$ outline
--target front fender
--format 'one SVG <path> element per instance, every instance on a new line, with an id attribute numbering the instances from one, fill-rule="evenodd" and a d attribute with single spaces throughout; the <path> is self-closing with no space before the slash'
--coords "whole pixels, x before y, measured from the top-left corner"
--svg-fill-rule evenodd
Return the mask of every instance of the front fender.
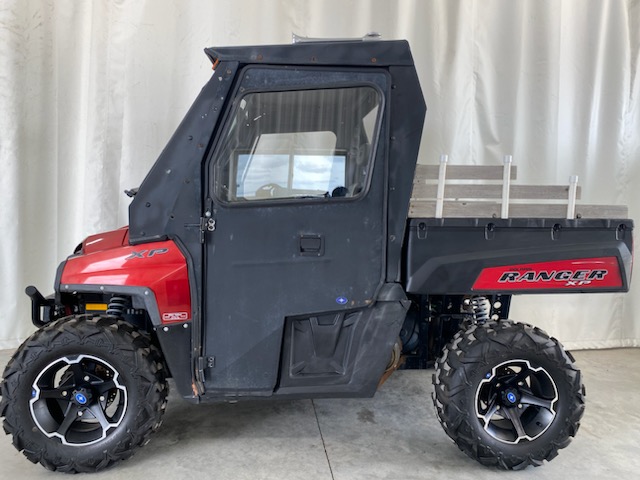
<path id="1" fill-rule="evenodd" d="M 154 325 L 190 321 L 192 317 L 191 297 L 189 285 L 187 263 L 185 258 L 175 242 L 168 240 L 133 246 L 127 245 L 72 256 L 68 258 L 63 267 L 58 288 L 61 293 L 84 292 L 123 294 L 131 295 L 144 303 Z"/>

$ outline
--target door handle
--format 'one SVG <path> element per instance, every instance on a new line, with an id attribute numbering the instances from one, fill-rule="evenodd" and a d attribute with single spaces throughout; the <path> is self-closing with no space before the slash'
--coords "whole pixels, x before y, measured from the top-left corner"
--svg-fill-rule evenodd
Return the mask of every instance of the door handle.
<path id="1" fill-rule="evenodd" d="M 300 255 L 305 256 L 322 256 L 324 253 L 324 237 L 321 235 L 314 234 L 310 235 L 301 235 L 299 242 L 299 251 Z"/>

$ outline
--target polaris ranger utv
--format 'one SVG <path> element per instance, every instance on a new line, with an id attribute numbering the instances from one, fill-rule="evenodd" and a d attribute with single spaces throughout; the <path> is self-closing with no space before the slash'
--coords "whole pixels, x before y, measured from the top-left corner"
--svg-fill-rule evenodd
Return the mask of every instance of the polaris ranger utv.
<path id="1" fill-rule="evenodd" d="M 510 185 L 516 173 L 509 160 L 502 166 L 417 166 L 416 162 L 426 108 L 407 41 L 309 42 L 290 45 L 217 48 L 206 49 L 215 71 L 138 190 L 132 190 L 128 227 L 86 238 L 58 268 L 53 294 L 45 298 L 34 286 L 28 287 L 34 324 L 39 328 L 17 351 L 4 371 L 0 414 L 17 450 L 49 469 L 70 472 L 96 471 L 128 457 L 159 427 L 167 398 L 167 377 L 172 377 L 181 396 L 191 402 L 372 396 L 381 382 L 396 369 L 436 366 L 434 403 L 441 424 L 460 449 L 483 464 L 514 470 L 553 459 L 576 433 L 585 405 L 580 371 L 558 341 L 532 326 L 507 319 L 513 293 L 627 292 L 631 276 L 633 224 L 622 207 L 576 206 L 577 185 L 544 188 Z M 544 205 L 511 201 L 516 198 L 539 200 L 543 195 Z"/>

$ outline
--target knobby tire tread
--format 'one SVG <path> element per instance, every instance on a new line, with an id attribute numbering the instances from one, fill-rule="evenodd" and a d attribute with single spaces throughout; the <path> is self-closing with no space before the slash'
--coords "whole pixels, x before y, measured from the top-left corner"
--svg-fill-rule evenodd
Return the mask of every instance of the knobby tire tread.
<path id="1" fill-rule="evenodd" d="M 492 466 L 505 470 L 518 470 L 531 466 L 539 466 L 557 456 L 560 449 L 565 448 L 577 432 L 585 408 L 584 399 L 585 394 L 580 372 L 573 364 L 573 359 L 557 340 L 549 336 L 542 330 L 527 324 L 503 320 L 489 322 L 483 325 L 474 325 L 457 333 L 436 362 L 436 370 L 433 376 L 434 391 L 433 400 L 437 416 L 446 433 L 465 454 L 486 466 Z M 566 406 L 567 416 L 554 421 L 564 421 L 564 425 L 551 441 L 544 444 L 534 439 L 531 443 L 531 449 L 526 453 L 514 454 L 484 442 L 478 431 L 479 423 L 474 411 L 469 411 L 469 394 L 474 395 L 477 384 L 471 377 L 477 376 L 477 368 L 485 370 L 500 356 L 507 359 L 509 354 L 519 356 L 524 350 L 556 363 L 561 374 L 554 380 L 566 382 L 571 395 L 563 401 L 571 402 Z"/>
<path id="2" fill-rule="evenodd" d="M 62 318 L 38 330 L 21 345 L 6 366 L 0 388 L 0 417 L 4 418 L 3 424 L 4 432 L 13 436 L 13 445 L 33 463 L 39 463 L 49 470 L 71 473 L 96 472 L 131 457 L 137 448 L 146 444 L 152 434 L 159 428 L 166 405 L 168 392 L 167 373 L 161 352 L 150 340 L 148 335 L 122 320 L 116 318 L 89 314 Z M 108 348 L 109 354 L 126 355 L 134 362 L 131 372 L 140 386 L 127 386 L 143 393 L 137 404 L 129 406 L 137 410 L 133 428 L 129 429 L 112 449 L 103 451 L 101 458 L 77 456 L 65 459 L 51 451 L 46 441 L 36 443 L 26 439 L 24 429 L 25 419 L 21 418 L 19 409 L 14 407 L 23 378 L 29 365 L 43 355 L 54 354 L 56 349 L 70 344 L 88 342 Z"/>

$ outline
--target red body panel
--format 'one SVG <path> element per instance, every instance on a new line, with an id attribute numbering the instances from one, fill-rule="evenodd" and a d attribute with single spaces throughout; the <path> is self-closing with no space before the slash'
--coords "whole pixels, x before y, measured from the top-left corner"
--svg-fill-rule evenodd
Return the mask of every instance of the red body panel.
<path id="1" fill-rule="evenodd" d="M 154 293 L 158 306 L 160 317 L 163 323 L 182 322 L 191 319 L 191 300 L 186 259 L 173 241 L 156 242 L 132 246 L 128 244 L 128 229 L 125 228 L 87 238 L 83 244 L 83 252 L 79 255 L 70 257 L 65 264 L 60 284 L 110 286 L 136 286 L 148 288 Z"/>
<path id="2" fill-rule="evenodd" d="M 128 242 L 128 227 L 124 227 L 117 230 L 112 231 L 90 236 L 85 239 L 82 244 L 82 247 L 84 254 L 89 254 L 126 245 Z"/>
<path id="3" fill-rule="evenodd" d="M 486 268 L 481 271 L 473 286 L 474 291 L 488 290 L 493 291 L 548 290 L 556 289 L 560 290 L 585 289 L 619 288 L 623 286 L 618 259 L 614 257 L 603 257 L 523 264 Z"/>

